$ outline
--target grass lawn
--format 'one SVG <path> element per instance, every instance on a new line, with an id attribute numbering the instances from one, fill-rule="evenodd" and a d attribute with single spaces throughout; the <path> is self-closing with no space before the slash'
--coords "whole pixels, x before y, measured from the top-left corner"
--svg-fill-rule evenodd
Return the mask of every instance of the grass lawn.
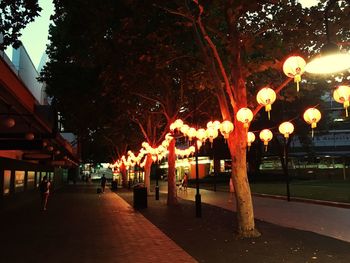
<path id="1" fill-rule="evenodd" d="M 319 180 L 309 180 L 305 181 L 292 181 L 290 184 L 290 193 L 291 197 L 298 197 L 311 199 L 333 201 L 350 203 L 350 181 L 341 181 Z M 260 182 L 258 183 L 251 183 L 251 190 L 253 193 L 270 194 L 286 196 L 286 183 L 266 183 Z"/>
<path id="2" fill-rule="evenodd" d="M 350 203 L 350 180 L 330 180 L 325 179 L 321 180 L 294 180 L 290 182 L 290 196 L 293 197 L 305 198 L 309 199 L 330 201 L 339 202 Z M 277 182 L 270 182 L 258 182 L 250 183 L 252 193 L 286 196 L 286 183 L 281 181 Z M 216 184 L 216 191 L 229 191 L 229 187 L 228 183 L 218 182 Z M 214 190 L 214 182 L 205 182 L 201 181 L 200 184 L 200 188 L 210 190 Z M 194 180 L 189 183 L 189 187 L 195 187 Z"/>

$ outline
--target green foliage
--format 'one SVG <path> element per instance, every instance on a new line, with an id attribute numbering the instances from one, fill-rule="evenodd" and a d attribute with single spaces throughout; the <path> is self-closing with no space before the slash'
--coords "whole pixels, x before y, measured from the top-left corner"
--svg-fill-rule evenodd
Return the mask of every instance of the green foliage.
<path id="1" fill-rule="evenodd" d="M 3 37 L 2 43 L 0 43 L 0 50 L 5 50 L 8 46 L 12 45 L 17 48 L 20 44 L 20 42 L 18 39 L 21 35 L 20 31 L 30 22 L 34 21 L 35 17 L 39 16 L 40 11 L 43 10 L 39 6 L 37 0 L 0 0 L 0 33 Z"/>
<path id="2" fill-rule="evenodd" d="M 187 122 L 203 125 L 210 120 L 220 118 L 220 109 L 216 98 L 224 82 L 212 52 L 201 35 L 197 24 L 198 8 L 192 1 L 128 1 L 56 0 L 56 12 L 50 32 L 51 44 L 48 49 L 49 61 L 41 77 L 46 81 L 48 94 L 53 98 L 53 102 L 64 117 L 64 125 L 66 129 L 79 133 L 88 144 L 106 147 L 105 153 L 113 155 L 122 149 L 138 150 L 143 139 L 155 144 L 161 139 L 171 121 L 178 117 L 185 118 Z M 317 52 L 326 39 L 323 22 L 323 2 L 318 8 L 304 9 L 295 1 L 203 1 L 204 9 L 202 21 L 210 37 L 216 46 L 230 82 L 234 87 L 238 82 L 238 78 L 242 77 L 247 88 L 248 107 L 257 107 L 255 97 L 258 89 L 266 85 L 275 88 L 287 78 L 282 71 L 282 64 L 288 55 L 297 54 L 309 58 Z M 284 89 L 273 106 L 273 119 L 268 126 L 275 127 L 278 121 L 300 117 L 307 104 L 314 107 L 327 86 L 325 80 L 317 81 L 306 76 L 301 86 L 301 92 L 297 94 L 293 83 Z M 331 13 L 332 34 L 342 41 L 350 38 L 338 21 L 348 21 L 346 14 L 350 8 L 340 1 Z M 260 129 L 266 121 L 266 114 L 262 111 L 254 123 L 254 129 Z"/>

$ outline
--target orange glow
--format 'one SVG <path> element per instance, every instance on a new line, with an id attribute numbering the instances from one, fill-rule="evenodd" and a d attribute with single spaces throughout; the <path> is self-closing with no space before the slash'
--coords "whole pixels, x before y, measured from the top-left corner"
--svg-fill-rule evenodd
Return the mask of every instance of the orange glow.
<path id="1" fill-rule="evenodd" d="M 187 133 L 187 137 L 188 135 L 190 142 L 194 136 L 195 137 L 197 132 L 195 128 L 191 127 L 191 129 L 190 127 Z"/>
<path id="2" fill-rule="evenodd" d="M 248 128 L 249 124 L 253 118 L 253 114 L 251 110 L 248 108 L 243 108 L 239 109 L 236 115 L 237 120 L 243 123 L 245 128 Z"/>
<path id="3" fill-rule="evenodd" d="M 272 132 L 268 129 L 265 129 L 261 131 L 259 135 L 260 139 L 264 142 L 265 147 L 265 151 L 267 151 L 267 148 L 268 142 L 272 140 L 273 136 Z"/>
<path id="4" fill-rule="evenodd" d="M 266 88 L 262 88 L 257 94 L 257 96 L 256 98 L 258 103 L 261 105 L 265 106 L 265 110 L 266 112 L 267 110 L 269 119 L 270 119 L 270 116 L 271 106 L 274 102 L 276 99 L 276 94 L 274 90 L 268 87 L 264 87 Z"/>
<path id="5" fill-rule="evenodd" d="M 292 123 L 288 122 L 283 122 L 283 123 L 279 125 L 279 129 L 280 133 L 284 135 L 285 138 L 288 138 L 290 134 L 292 134 L 294 130 L 294 125 Z"/>
<path id="6" fill-rule="evenodd" d="M 227 120 L 226 120 L 222 122 L 220 126 L 220 131 L 221 133 L 224 137 L 226 139 L 228 138 L 230 133 L 234 130 L 234 126 L 232 122 Z"/>
<path id="7" fill-rule="evenodd" d="M 290 78 L 294 78 L 294 82 L 298 83 L 297 84 L 297 91 L 299 91 L 299 83 L 301 80 L 301 75 L 304 73 L 306 64 L 305 60 L 302 57 L 298 56 L 291 56 L 284 62 L 283 67 L 283 71 L 287 77 L 288 76 Z"/>
<path id="8" fill-rule="evenodd" d="M 335 91 L 334 89 L 333 96 L 334 100 L 339 103 L 342 103 L 346 111 L 346 117 L 348 117 L 348 108 L 350 104 L 349 102 L 350 100 L 350 86 L 340 85 Z"/>
<path id="9" fill-rule="evenodd" d="M 321 113 L 318 109 L 314 108 L 310 108 L 306 110 L 303 115 L 304 120 L 309 124 L 311 124 L 312 132 L 312 138 L 313 136 L 313 129 L 317 127 L 317 123 L 321 118 Z"/>
<path id="10" fill-rule="evenodd" d="M 255 134 L 252 132 L 248 132 L 247 135 L 247 144 L 249 148 L 251 146 L 251 142 L 252 144 L 255 140 Z"/>

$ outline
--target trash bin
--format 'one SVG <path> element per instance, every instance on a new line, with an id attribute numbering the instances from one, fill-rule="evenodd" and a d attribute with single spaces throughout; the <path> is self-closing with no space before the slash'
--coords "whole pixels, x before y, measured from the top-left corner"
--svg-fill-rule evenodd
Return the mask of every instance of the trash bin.
<path id="1" fill-rule="evenodd" d="M 147 187 L 145 187 L 142 185 L 135 185 L 133 189 L 133 206 L 136 210 L 137 209 L 147 208 Z"/>
<path id="2" fill-rule="evenodd" d="M 117 191 L 118 186 L 117 181 L 116 182 L 115 180 L 111 182 L 111 187 L 112 191 Z"/>

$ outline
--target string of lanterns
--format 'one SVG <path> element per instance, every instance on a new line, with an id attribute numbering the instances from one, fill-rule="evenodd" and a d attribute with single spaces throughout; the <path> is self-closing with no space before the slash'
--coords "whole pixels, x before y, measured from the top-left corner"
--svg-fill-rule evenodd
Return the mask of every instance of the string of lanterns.
<path id="1" fill-rule="evenodd" d="M 229 138 L 229 134 L 234 130 L 234 124 L 227 119 L 222 122 L 214 121 L 207 122 L 207 129 L 201 128 L 197 129 L 186 124 L 179 118 L 169 126 L 171 132 L 177 131 L 182 133 L 190 141 L 196 137 L 198 148 L 208 139 L 212 144 L 215 138 L 217 138 L 220 132 L 225 139 Z M 142 148 L 136 157 L 132 152 L 128 152 L 128 157 L 122 156 L 122 158 L 111 165 L 112 168 L 119 167 L 123 164 L 127 167 L 139 164 L 142 168 L 145 164 L 146 158 L 141 162 L 142 158 L 147 154 L 151 154 L 153 162 L 162 160 L 168 153 L 169 142 L 173 139 L 172 133 L 167 133 L 161 145 L 155 148 L 151 147 L 147 142 L 142 143 Z M 297 92 L 300 88 L 301 77 L 305 70 L 306 62 L 301 56 L 291 56 L 283 63 L 283 71 L 288 78 L 293 78 L 297 86 Z M 249 126 L 254 116 L 253 112 L 248 107 L 243 107 L 238 110 L 236 114 L 237 120 L 242 123 L 247 130 L 247 144 L 248 150 L 255 139 L 255 133 L 248 131 Z M 263 87 L 257 94 L 256 99 L 259 105 L 264 106 L 270 120 L 270 112 L 277 96 L 274 90 L 269 87 Z M 333 93 L 333 97 L 336 102 L 342 103 L 346 111 L 346 117 L 348 117 L 348 108 L 350 105 L 350 86 L 341 85 Z M 314 134 L 314 130 L 321 118 L 321 112 L 315 108 L 309 108 L 303 113 L 303 118 L 307 123 L 311 125 L 312 133 L 312 138 Z M 279 131 L 287 140 L 294 131 L 294 125 L 290 122 L 284 122 L 279 125 Z M 273 139 L 273 133 L 268 129 L 263 129 L 259 134 L 259 138 L 264 142 L 266 152 L 269 141 Z M 195 147 L 192 146 L 186 149 L 175 149 L 175 154 L 182 157 L 189 156 L 194 153 Z"/>

